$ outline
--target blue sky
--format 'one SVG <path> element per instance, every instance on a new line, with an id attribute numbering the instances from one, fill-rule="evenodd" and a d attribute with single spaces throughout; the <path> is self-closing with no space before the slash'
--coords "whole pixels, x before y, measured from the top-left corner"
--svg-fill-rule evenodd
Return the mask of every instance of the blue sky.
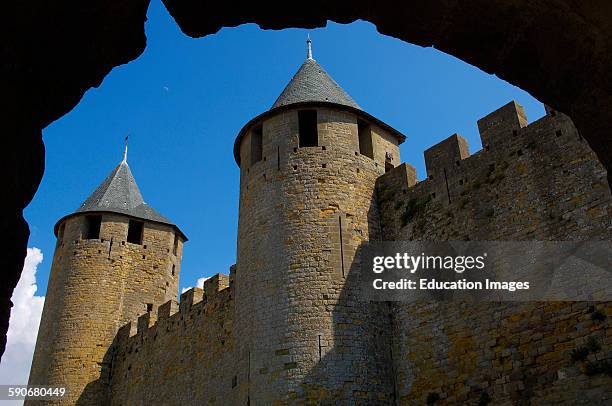
<path id="1" fill-rule="evenodd" d="M 194 285 L 198 278 L 220 272 L 226 273 L 235 260 L 239 173 L 233 158 L 232 147 L 236 134 L 248 120 L 269 108 L 305 58 L 305 39 L 309 31 L 313 41 L 314 57 L 343 88 L 366 110 L 407 135 L 407 140 L 401 147 L 402 160 L 416 166 L 419 179 L 425 176 L 423 150 L 456 132 L 468 139 L 471 153 L 481 149 L 476 123 L 478 119 L 513 99 L 523 105 L 531 122 L 545 114 L 543 106 L 526 92 L 457 59 L 430 48 L 417 47 L 377 33 L 373 25 L 363 22 L 344 25 L 329 23 L 326 29 L 263 31 L 253 24 L 222 30 L 215 35 L 193 40 L 182 34 L 159 0 L 153 0 L 148 13 L 146 51 L 138 60 L 114 69 L 98 89 L 91 89 L 72 111 L 46 128 L 43 133 L 46 146 L 46 172 L 36 196 L 24 213 L 32 231 L 28 246 L 41 248 L 45 258 L 37 268 L 38 294 L 45 295 L 54 246 L 53 225 L 61 217 L 74 211 L 121 160 L 124 136 L 130 132 L 129 163 L 146 201 L 181 227 L 190 239 L 184 250 L 181 287 Z"/>

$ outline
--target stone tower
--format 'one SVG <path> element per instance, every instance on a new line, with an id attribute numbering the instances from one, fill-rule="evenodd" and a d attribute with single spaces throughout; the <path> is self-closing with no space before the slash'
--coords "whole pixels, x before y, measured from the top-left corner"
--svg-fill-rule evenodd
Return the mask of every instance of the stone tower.
<path id="1" fill-rule="evenodd" d="M 371 404 L 393 404 L 395 394 L 388 342 L 389 318 L 385 305 L 363 302 L 358 287 L 359 251 L 364 241 L 380 239 L 379 211 L 374 196 L 375 179 L 399 164 L 399 145 L 405 138 L 401 133 L 367 113 L 333 80 L 313 58 L 309 39 L 307 58 L 270 109 L 247 123 L 238 134 L 234 149 L 235 158 L 240 168 L 240 200 L 236 281 L 236 338 L 240 373 L 237 377 L 239 398 L 236 404 L 272 404 L 304 401 L 319 404 L 354 404 L 355 399 Z"/>
<path id="2" fill-rule="evenodd" d="M 29 385 L 51 385 L 68 387 L 69 395 L 61 404 L 106 405 L 113 340 L 119 327 L 171 299 L 176 300 L 183 242 L 187 240 L 179 228 L 144 202 L 127 162 L 127 145 L 123 160 L 80 207 L 77 211 L 60 219 L 55 226 L 57 242 L 29 380 Z"/>

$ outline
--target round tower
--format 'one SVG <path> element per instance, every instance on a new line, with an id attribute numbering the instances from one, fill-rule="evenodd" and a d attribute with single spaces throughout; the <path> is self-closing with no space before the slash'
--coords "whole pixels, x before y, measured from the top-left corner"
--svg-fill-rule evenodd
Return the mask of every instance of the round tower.
<path id="1" fill-rule="evenodd" d="M 118 328 L 170 299 L 176 299 L 183 243 L 187 239 L 179 228 L 144 202 L 126 159 L 127 145 L 123 160 L 80 207 L 77 211 L 60 219 L 55 226 L 57 241 L 29 381 L 29 385 L 50 385 L 67 387 L 69 395 L 58 404 L 105 405 L 112 357 L 112 344 Z"/>
<path id="2" fill-rule="evenodd" d="M 368 404 L 395 404 L 388 337 L 388 314 L 384 304 L 370 303 L 363 300 L 358 286 L 359 252 L 364 242 L 380 239 L 379 216 L 374 194 L 376 178 L 399 163 L 399 146 L 405 136 L 364 111 L 323 69 L 312 57 L 309 39 L 307 58 L 271 108 L 245 125 L 236 139 L 234 151 L 240 170 L 240 197 L 236 284 L 236 333 L 240 364 L 237 379 L 241 404 L 282 404 L 300 402 L 316 404 L 354 404 L 356 400 Z"/>

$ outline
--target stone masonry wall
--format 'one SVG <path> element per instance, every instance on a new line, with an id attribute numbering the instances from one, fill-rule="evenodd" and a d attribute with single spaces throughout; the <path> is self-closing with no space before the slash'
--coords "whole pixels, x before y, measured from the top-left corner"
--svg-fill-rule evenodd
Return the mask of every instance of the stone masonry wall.
<path id="1" fill-rule="evenodd" d="M 224 405 L 237 404 L 237 376 L 239 369 L 235 362 L 235 341 L 233 332 L 234 310 L 233 293 L 234 289 L 233 274 L 229 277 L 218 274 L 205 281 L 203 289 L 194 288 L 183 293 L 179 305 L 174 299 L 140 316 L 137 322 L 129 323 L 120 329 L 114 344 L 110 382 L 111 395 L 109 404 L 118 406 L 137 405 L 196 405 L 213 404 Z"/>
<path id="2" fill-rule="evenodd" d="M 174 230 L 171 226 L 145 222 L 142 245 L 126 242 L 128 223 L 127 216 L 105 213 L 102 217 L 99 239 L 84 239 L 86 227 L 85 216 L 80 214 L 68 218 L 61 224 L 53 261 L 29 382 L 30 384 L 67 386 L 69 395 L 57 404 L 105 404 L 108 394 L 108 376 L 110 364 L 110 348 L 118 328 L 146 311 L 148 305 L 159 304 L 177 296 L 182 244 L 180 239 L 175 256 L 173 252 Z M 34 400 L 25 404 L 37 404 Z"/>
<path id="3" fill-rule="evenodd" d="M 417 183 L 414 168 L 404 164 L 381 177 L 376 185 L 384 240 L 571 240 L 612 238 L 612 202 L 605 171 L 568 117 L 554 112 L 529 125 L 521 107 L 512 102 L 478 122 L 484 149 L 469 157 L 467 142 L 456 135 L 425 151 L 428 179 Z M 612 399 L 610 370 L 612 354 L 610 319 L 612 308 L 610 302 L 485 303 L 481 304 L 417 302 L 392 304 L 394 367 L 400 404 L 421 404 L 438 399 L 437 404 L 475 403 L 482 404 L 606 404 Z"/>

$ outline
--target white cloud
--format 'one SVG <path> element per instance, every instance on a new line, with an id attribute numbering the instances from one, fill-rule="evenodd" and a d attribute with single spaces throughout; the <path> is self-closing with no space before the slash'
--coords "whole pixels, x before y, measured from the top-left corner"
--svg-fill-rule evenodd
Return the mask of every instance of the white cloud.
<path id="1" fill-rule="evenodd" d="M 11 299 L 13 303 L 10 316 L 6 350 L 0 363 L 0 384 L 27 384 L 39 325 L 45 298 L 41 296 L 34 296 L 37 289 L 36 280 L 36 269 L 43 259 L 43 255 L 39 248 L 28 248 L 23 270 L 21 277 L 14 291 Z"/>
<path id="2" fill-rule="evenodd" d="M 203 288 L 203 285 L 206 280 L 210 279 L 210 277 L 201 277 L 203 278 L 199 278 L 196 283 L 196 286 L 200 288 Z M 182 289 L 181 294 L 188 290 L 192 288 L 193 287 L 187 287 Z"/>

